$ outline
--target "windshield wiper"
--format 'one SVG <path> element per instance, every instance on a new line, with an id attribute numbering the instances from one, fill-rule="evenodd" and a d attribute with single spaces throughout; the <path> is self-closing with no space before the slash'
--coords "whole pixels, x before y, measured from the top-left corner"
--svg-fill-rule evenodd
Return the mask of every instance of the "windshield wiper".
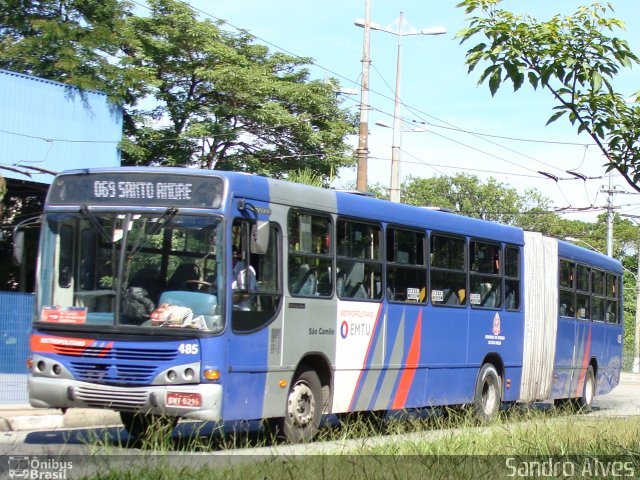
<path id="1" fill-rule="evenodd" d="M 89 220 L 89 222 L 93 228 L 101 237 L 106 242 L 110 243 L 112 240 L 104 228 L 97 219 L 94 213 L 88 209 L 87 204 L 82 205 L 80 210 L 81 214 Z"/>

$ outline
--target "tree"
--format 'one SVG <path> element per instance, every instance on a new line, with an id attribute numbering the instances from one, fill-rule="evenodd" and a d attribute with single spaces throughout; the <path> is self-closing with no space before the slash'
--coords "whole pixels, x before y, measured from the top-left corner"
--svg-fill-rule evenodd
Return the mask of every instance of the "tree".
<path id="1" fill-rule="evenodd" d="M 557 215 L 549 211 L 551 202 L 532 189 L 521 196 L 515 189 L 492 178 L 488 179 L 486 183 L 482 183 L 477 176 L 462 174 L 451 176 L 444 176 L 425 179 L 409 177 L 402 187 L 404 202 L 412 205 L 437 207 L 449 209 L 456 213 L 501 223 L 515 225 L 548 233 L 552 229 L 551 225 L 558 221 Z"/>
<path id="2" fill-rule="evenodd" d="M 173 165 L 246 171 L 276 177 L 286 176 L 286 172 L 305 168 L 325 179 L 332 177 L 337 168 L 353 164 L 353 159 L 343 137 L 355 131 L 355 119 L 339 106 L 335 82 L 311 81 L 306 66 L 310 60 L 277 53 L 271 55 L 266 47 L 252 43 L 252 37 L 246 33 L 234 34 L 224 31 L 208 19 L 200 20 L 189 6 L 176 0 L 149 0 L 151 11 L 148 17 L 131 17 L 129 21 L 133 48 L 128 52 L 127 65 L 149 74 L 151 93 L 158 102 L 152 110 L 136 110 L 136 125 L 127 135 L 131 142 L 125 144 L 125 162 L 135 164 Z"/>
<path id="3" fill-rule="evenodd" d="M 112 56 L 117 55 L 130 5 L 128 1 L 110 0 L 41 0 L 35 1 L 13 0 L 0 0 L 0 68 L 51 79 L 83 89 L 95 89 L 107 92 L 114 101 L 120 101 L 124 97 L 122 71 L 112 60 Z"/>
<path id="4" fill-rule="evenodd" d="M 238 170 L 285 178 L 288 172 L 307 168 L 327 182 L 340 167 L 354 164 L 352 149 L 343 139 L 355 131 L 355 118 L 341 107 L 336 93 L 338 82 L 311 80 L 308 67 L 311 60 L 277 53 L 271 54 L 266 47 L 253 43 L 253 38 L 245 32 L 236 34 L 225 31 L 209 20 L 200 20 L 190 6 L 178 0 L 148 0 L 150 13 L 140 16 L 132 14 L 132 2 L 119 0 L 42 0 L 31 2 L 20 0 L 0 0 L 0 67 L 55 80 L 84 89 L 99 89 L 124 108 L 124 140 L 121 146 L 123 163 L 131 165 L 169 165 Z"/>
<path id="5" fill-rule="evenodd" d="M 587 132 L 605 156 L 607 171 L 616 169 L 636 191 L 640 191 L 640 115 L 640 107 L 628 104 L 623 96 L 614 90 L 613 81 L 618 72 L 640 62 L 624 40 L 606 34 L 625 27 L 622 21 L 605 17 L 612 5 L 595 3 L 592 7 L 581 7 L 571 16 L 564 17 L 557 15 L 543 23 L 528 15 L 518 15 L 496 8 L 503 0 L 464 0 L 457 5 L 476 15 L 469 18 L 469 27 L 458 32 L 462 44 L 479 35 L 484 39 L 467 51 L 466 62 L 471 73 L 482 61 L 489 63 L 480 76 L 479 85 L 487 80 L 493 96 L 504 81 L 511 81 L 516 92 L 527 80 L 534 89 L 541 88 L 551 92 L 557 103 L 547 125 L 567 114 L 572 125 L 576 125 L 578 133 Z"/>

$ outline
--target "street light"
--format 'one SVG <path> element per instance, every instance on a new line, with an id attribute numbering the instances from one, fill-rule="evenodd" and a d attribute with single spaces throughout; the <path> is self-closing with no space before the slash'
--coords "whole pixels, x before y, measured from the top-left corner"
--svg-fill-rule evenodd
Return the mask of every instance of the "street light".
<path id="1" fill-rule="evenodd" d="M 396 82 L 395 91 L 393 134 L 391 175 L 390 200 L 394 202 L 400 202 L 399 173 L 400 131 L 400 108 L 401 52 L 402 40 L 403 36 L 416 35 L 441 35 L 447 33 L 447 29 L 442 26 L 427 28 L 419 30 L 409 24 L 406 25 L 407 29 L 405 31 L 404 17 L 403 12 L 400 12 L 399 18 L 390 25 L 384 27 L 374 23 L 369 23 L 368 27 L 373 30 L 377 30 L 396 35 L 398 39 L 397 48 Z M 357 26 L 366 28 L 368 22 L 358 19 L 354 22 Z M 397 22 L 397 28 L 393 27 Z"/>

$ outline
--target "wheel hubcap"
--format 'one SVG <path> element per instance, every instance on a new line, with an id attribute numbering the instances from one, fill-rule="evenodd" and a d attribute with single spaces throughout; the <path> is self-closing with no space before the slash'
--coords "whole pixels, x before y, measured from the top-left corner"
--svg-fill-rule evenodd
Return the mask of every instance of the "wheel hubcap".
<path id="1" fill-rule="evenodd" d="M 484 407 L 484 411 L 486 414 L 490 414 L 494 411 L 497 399 L 496 392 L 492 382 L 488 381 L 484 383 L 482 395 L 482 403 Z"/>
<path id="2" fill-rule="evenodd" d="M 288 405 L 288 414 L 296 425 L 304 427 L 312 422 L 315 410 L 315 400 L 311 389 L 305 384 L 300 383 L 294 386 L 289 396 Z"/>

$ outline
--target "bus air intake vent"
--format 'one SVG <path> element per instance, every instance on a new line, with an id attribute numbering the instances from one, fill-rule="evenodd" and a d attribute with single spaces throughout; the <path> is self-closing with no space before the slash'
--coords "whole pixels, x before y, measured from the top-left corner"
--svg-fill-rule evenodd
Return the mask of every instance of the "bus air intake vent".
<path id="1" fill-rule="evenodd" d="M 55 353 L 66 356 L 85 357 L 95 357 L 107 360 L 146 361 L 158 362 L 174 360 L 178 354 L 177 350 L 173 349 L 135 349 L 118 347 L 110 348 L 88 346 L 90 347 L 83 347 L 64 345 L 56 345 L 54 348 Z"/>

